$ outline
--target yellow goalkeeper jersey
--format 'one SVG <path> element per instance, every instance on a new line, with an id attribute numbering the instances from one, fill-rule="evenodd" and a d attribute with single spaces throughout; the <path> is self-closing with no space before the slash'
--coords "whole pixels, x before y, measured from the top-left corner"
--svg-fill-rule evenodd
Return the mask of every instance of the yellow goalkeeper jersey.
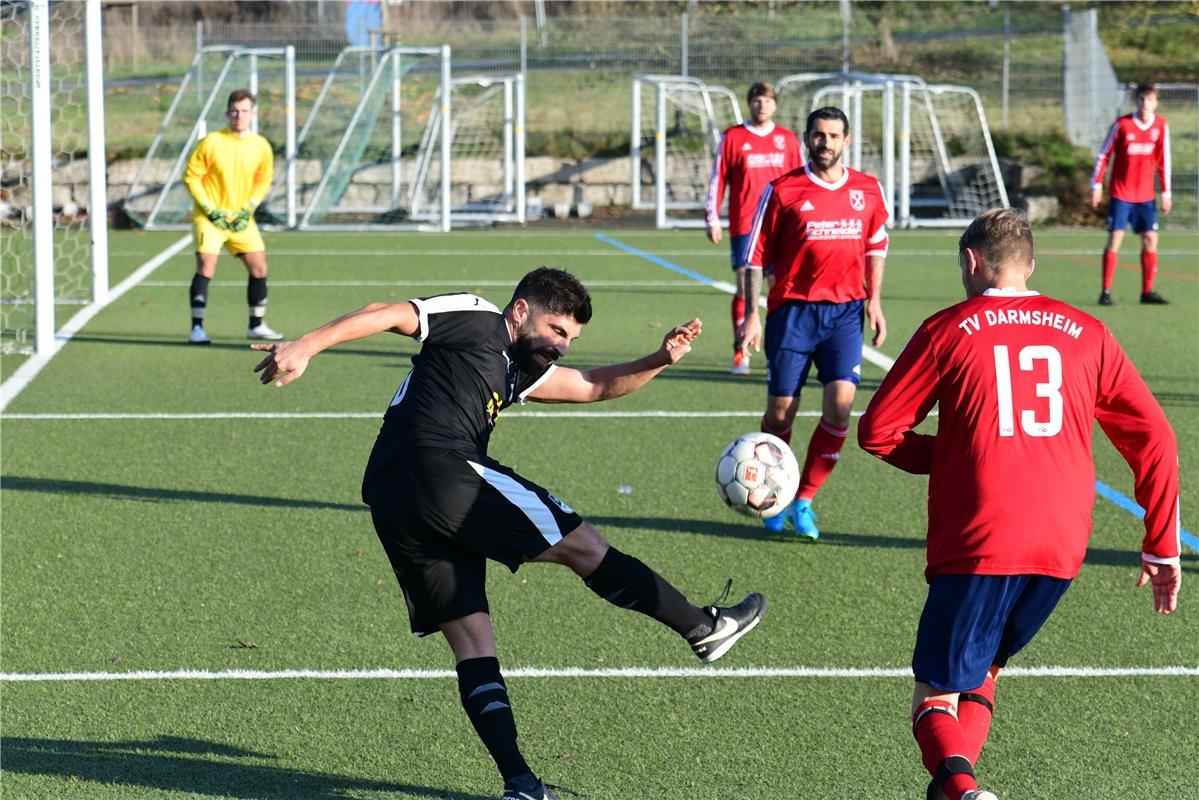
<path id="1" fill-rule="evenodd" d="M 256 206 L 264 200 L 272 184 L 274 156 L 269 142 L 262 135 L 251 132 L 241 136 L 227 129 L 206 135 L 195 148 L 188 160 L 184 182 L 196 204 L 194 216 L 203 217 L 200 208 L 206 206 L 231 212 L 237 212 L 247 205 Z"/>

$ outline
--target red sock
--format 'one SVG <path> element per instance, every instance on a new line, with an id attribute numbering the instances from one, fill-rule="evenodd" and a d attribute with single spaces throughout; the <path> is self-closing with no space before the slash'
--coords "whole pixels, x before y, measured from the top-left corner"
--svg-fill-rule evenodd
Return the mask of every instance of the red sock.
<path id="1" fill-rule="evenodd" d="M 976 763 L 987 738 L 992 720 L 996 683 L 989 673 L 981 687 L 969 692 L 963 693 L 959 696 L 958 711 L 958 719 L 970 748 L 966 755 L 972 764 Z"/>
<path id="2" fill-rule="evenodd" d="M 733 295 L 731 302 L 731 317 L 734 333 L 740 325 L 744 322 L 746 301 L 744 297 Z"/>
<path id="3" fill-rule="evenodd" d="M 1102 291 L 1106 292 L 1110 292 L 1112 286 L 1117 263 L 1117 253 L 1110 250 L 1104 250 L 1102 258 Z"/>
<path id="4" fill-rule="evenodd" d="M 1156 250 L 1153 252 L 1142 250 L 1140 256 L 1142 275 L 1142 293 L 1147 294 L 1153 290 L 1157 269 L 1157 263 L 1158 259 Z"/>
<path id="5" fill-rule="evenodd" d="M 792 432 L 791 427 L 781 430 L 777 430 L 770 427 L 764 415 L 760 422 L 760 431 L 771 434 L 778 437 L 789 445 L 791 440 Z"/>
<path id="6" fill-rule="evenodd" d="M 839 454 L 845 444 L 849 428 L 837 428 L 821 419 L 812 434 L 802 471 L 800 485 L 797 495 L 799 499 L 812 500 L 839 460 Z"/>
<path id="7" fill-rule="evenodd" d="M 968 748 L 965 735 L 954 713 L 952 704 L 944 700 L 930 699 L 920 705 L 913 716 L 913 732 L 921 750 L 922 762 L 928 772 L 941 786 L 949 800 L 960 800 L 962 793 L 978 788 L 973 775 L 970 763 L 964 756 Z"/>

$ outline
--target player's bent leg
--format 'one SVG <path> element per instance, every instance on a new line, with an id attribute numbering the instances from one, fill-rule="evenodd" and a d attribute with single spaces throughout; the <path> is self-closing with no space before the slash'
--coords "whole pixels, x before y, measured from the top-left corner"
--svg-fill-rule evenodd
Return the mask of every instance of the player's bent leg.
<path id="1" fill-rule="evenodd" d="M 520 752 L 517 742 L 517 733 L 511 703 L 496 655 L 494 635 L 488 613 L 479 612 L 440 624 L 440 628 L 455 655 L 460 702 L 473 727 L 495 762 L 503 778 L 505 798 L 533 798 L 540 800 L 545 796 L 544 786 L 534 774 Z"/>
<path id="2" fill-rule="evenodd" d="M 723 608 L 715 604 L 701 608 L 691 604 L 679 590 L 640 560 L 611 546 L 593 526 L 584 522 L 533 560 L 565 564 L 577 573 L 591 591 L 613 605 L 644 614 L 662 623 L 688 640 L 697 656 L 706 663 L 719 659 L 746 633 L 756 626 L 766 608 L 766 599 L 758 594 L 752 594 L 735 607 Z"/>
<path id="3" fill-rule="evenodd" d="M 967 739 L 970 749 L 966 755 L 972 764 L 976 764 L 989 732 L 994 711 L 995 693 L 996 686 L 995 679 L 999 671 L 999 666 L 993 666 L 980 686 L 970 691 L 961 693 L 958 699 L 958 718 Z"/>

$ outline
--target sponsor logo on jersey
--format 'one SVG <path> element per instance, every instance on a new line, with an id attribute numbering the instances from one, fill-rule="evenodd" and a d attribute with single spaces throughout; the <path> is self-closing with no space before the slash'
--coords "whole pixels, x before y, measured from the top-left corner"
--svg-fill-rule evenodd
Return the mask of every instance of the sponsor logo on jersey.
<path id="1" fill-rule="evenodd" d="M 865 196 L 863 191 L 858 189 L 849 189 L 849 201 L 852 208 L 857 211 L 861 211 L 865 209 Z"/>
<path id="2" fill-rule="evenodd" d="M 564 502 L 551 493 L 546 492 L 548 499 L 560 508 L 565 513 L 573 513 L 573 509 Z"/>
<path id="3" fill-rule="evenodd" d="M 1131 156 L 1139 156 L 1152 155 L 1156 146 L 1152 143 L 1141 143 L 1129 142 L 1126 148 L 1126 153 Z"/>
<path id="4" fill-rule="evenodd" d="M 745 161 L 746 167 L 751 169 L 766 168 L 782 169 L 784 166 L 785 154 L 777 152 L 769 152 L 767 153 L 752 153 L 745 157 Z"/>
<path id="5" fill-rule="evenodd" d="M 785 149 L 785 137 L 780 134 L 775 134 L 773 137 L 773 141 L 776 149 L 781 150 Z"/>
<path id="6" fill-rule="evenodd" d="M 858 240 L 862 239 L 863 225 L 861 219 L 851 218 L 844 218 L 833 220 L 814 220 L 807 223 L 804 236 L 809 240 L 839 240 L 843 239 Z"/>

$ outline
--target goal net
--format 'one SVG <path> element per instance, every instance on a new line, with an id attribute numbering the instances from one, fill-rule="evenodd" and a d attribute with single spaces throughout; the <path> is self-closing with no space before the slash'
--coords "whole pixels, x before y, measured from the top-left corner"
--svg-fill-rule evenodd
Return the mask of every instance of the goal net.
<path id="1" fill-rule="evenodd" d="M 353 66 L 363 58 L 362 48 L 347 48 L 339 57 L 301 131 L 299 153 L 303 173 L 301 228 L 343 228 L 350 227 L 449 230 L 453 225 L 471 222 L 525 221 L 524 76 L 516 74 L 451 77 L 450 47 L 422 48 L 395 46 L 373 54 L 369 72 Z"/>
<path id="2" fill-rule="evenodd" d="M 235 46 L 206 46 L 196 53 L 187 70 L 124 200 L 124 210 L 134 222 L 150 229 L 186 229 L 190 224 L 193 201 L 183 182 L 187 159 L 195 145 L 207 134 L 227 127 L 225 113 L 228 95 L 236 89 L 249 89 L 258 99 L 254 130 L 266 137 L 280 157 L 276 157 L 275 174 L 286 181 L 292 173 L 295 132 L 295 69 L 293 48 L 255 48 Z M 289 212 L 275 205 L 273 209 L 280 221 L 286 220 Z M 283 193 L 285 203 L 289 193 Z"/>
<path id="3" fill-rule="evenodd" d="M 723 130 L 743 122 L 737 96 L 725 87 L 710 86 L 695 78 L 673 75 L 634 75 L 632 84 L 631 175 L 631 196 L 633 209 L 654 209 L 657 228 L 705 227 L 703 212 L 708 184 Z"/>
<path id="4" fill-rule="evenodd" d="M 56 307 L 78 307 L 107 300 L 107 259 L 99 0 L 82 3 L 53 3 L 37 0 L 4 8 L 0 41 L 0 256 L 0 352 L 7 354 L 51 353 L 57 332 Z"/>
<path id="5" fill-rule="evenodd" d="M 900 227 L 955 226 L 966 224 L 985 209 L 1008 205 L 1008 197 L 979 94 L 967 87 L 927 84 L 917 76 L 863 73 L 810 73 L 785 76 L 775 85 L 779 98 L 779 121 L 802 132 L 809 111 L 829 105 L 841 108 L 850 120 L 851 145 L 845 163 L 880 179 L 890 205 L 893 221 Z"/>

